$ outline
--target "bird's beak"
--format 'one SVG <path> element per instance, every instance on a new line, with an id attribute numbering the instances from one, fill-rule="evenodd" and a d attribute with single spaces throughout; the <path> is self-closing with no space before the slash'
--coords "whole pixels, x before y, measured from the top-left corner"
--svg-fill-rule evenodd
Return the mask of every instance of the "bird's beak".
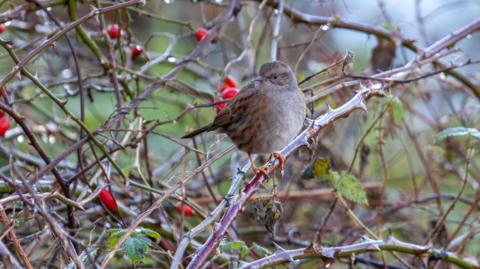
<path id="1" fill-rule="evenodd" d="M 263 79 L 263 77 L 262 76 L 258 76 L 253 80 L 256 81 L 262 81 Z"/>

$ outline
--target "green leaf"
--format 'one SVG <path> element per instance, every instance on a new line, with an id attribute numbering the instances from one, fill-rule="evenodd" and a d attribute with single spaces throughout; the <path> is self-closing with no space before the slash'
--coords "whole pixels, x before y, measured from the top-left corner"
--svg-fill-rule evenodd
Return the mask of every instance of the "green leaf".
<path id="1" fill-rule="evenodd" d="M 349 200 L 354 202 L 363 204 L 368 206 L 368 200 L 365 192 L 359 180 L 355 176 L 342 172 L 339 177 L 335 182 L 335 187 L 340 194 Z"/>
<path id="2" fill-rule="evenodd" d="M 238 241 L 230 241 L 232 242 L 222 241 L 220 244 L 220 251 L 226 253 L 239 255 L 241 257 L 245 257 L 248 253 L 249 250 L 245 242 L 237 240 Z"/>
<path id="3" fill-rule="evenodd" d="M 335 186 L 337 181 L 340 179 L 340 174 L 336 171 L 331 171 L 330 173 L 330 177 L 331 183 Z"/>
<path id="4" fill-rule="evenodd" d="M 448 128 L 444 130 L 437 134 L 434 140 L 437 142 L 444 139 L 449 137 L 464 136 L 471 136 L 480 139 L 480 132 L 479 130 L 474 128 L 460 127 L 451 127 L 453 128 Z"/>
<path id="5" fill-rule="evenodd" d="M 145 254 L 149 249 L 151 245 L 151 241 L 149 237 L 153 238 L 157 242 L 161 239 L 160 234 L 153 230 L 145 228 L 137 228 L 126 240 L 123 246 L 123 249 L 132 262 L 136 263 L 144 261 Z M 121 237 L 124 236 L 128 229 L 109 229 L 107 232 L 109 236 L 107 241 L 107 245 L 110 250 L 114 248 Z"/>
<path id="6" fill-rule="evenodd" d="M 137 263 L 142 262 L 145 256 L 145 253 L 149 250 L 151 242 L 150 240 L 145 234 L 141 233 L 137 233 L 135 232 L 129 237 L 126 240 L 123 248 L 128 257 L 133 261 L 131 262 Z"/>
<path id="7" fill-rule="evenodd" d="M 402 102 L 396 97 L 395 96 L 391 98 L 390 98 L 389 102 L 388 106 L 389 104 L 388 110 L 395 124 L 400 124 L 404 113 L 404 110 Z"/>
<path id="8" fill-rule="evenodd" d="M 320 179 L 320 180 L 324 180 L 329 179 L 329 175 L 330 165 L 329 160 L 325 158 L 321 158 L 314 161 L 313 166 L 313 173 L 314 177 Z"/>
<path id="9" fill-rule="evenodd" d="M 110 250 L 114 248 L 120 238 L 125 234 L 126 230 L 124 229 L 108 229 L 107 232 L 109 236 L 107 242 L 107 246 Z"/>
<path id="10" fill-rule="evenodd" d="M 271 251 L 266 248 L 255 243 L 253 243 L 252 248 L 252 249 L 255 253 L 261 257 L 265 257 L 271 255 L 272 253 Z"/>
<path id="11" fill-rule="evenodd" d="M 141 228 L 142 232 L 148 236 L 154 239 L 156 243 L 160 242 L 161 237 L 159 233 L 153 230 L 146 228 Z"/>

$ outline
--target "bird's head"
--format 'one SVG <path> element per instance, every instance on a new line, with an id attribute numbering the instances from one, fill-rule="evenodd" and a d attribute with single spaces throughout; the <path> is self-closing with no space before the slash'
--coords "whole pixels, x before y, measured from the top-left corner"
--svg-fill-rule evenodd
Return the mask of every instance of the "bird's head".
<path id="1" fill-rule="evenodd" d="M 263 86 L 268 88 L 269 86 L 276 87 L 287 87 L 290 89 L 296 89 L 296 81 L 295 76 L 290 67 L 286 63 L 279 61 L 273 61 L 264 64 L 261 66 L 259 76 L 254 80 L 260 82 Z"/>

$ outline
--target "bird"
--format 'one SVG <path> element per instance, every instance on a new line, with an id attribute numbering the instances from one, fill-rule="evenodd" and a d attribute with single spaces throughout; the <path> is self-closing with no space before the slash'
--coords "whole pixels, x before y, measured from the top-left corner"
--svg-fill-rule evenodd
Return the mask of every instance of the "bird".
<path id="1" fill-rule="evenodd" d="M 272 61 L 263 64 L 260 68 L 258 76 L 245 86 L 239 92 L 224 109 L 219 112 L 211 123 L 186 134 L 182 138 L 191 138 L 204 132 L 215 131 L 222 133 L 226 133 L 239 150 L 247 153 L 254 173 L 262 172 L 266 175 L 264 167 L 257 167 L 252 159 L 252 154 L 262 154 L 271 153 L 270 157 L 278 158 L 280 167 L 284 167 L 285 157 L 278 152 L 297 136 L 301 130 L 306 116 L 306 106 L 303 92 L 299 89 L 295 75 L 287 63 L 280 61 Z"/>

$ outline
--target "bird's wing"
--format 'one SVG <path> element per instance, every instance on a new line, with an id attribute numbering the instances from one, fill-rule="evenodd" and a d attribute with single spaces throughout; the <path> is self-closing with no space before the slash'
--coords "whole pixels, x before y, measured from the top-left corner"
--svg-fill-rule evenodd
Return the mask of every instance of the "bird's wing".
<path id="1" fill-rule="evenodd" d="M 224 127 L 232 123 L 236 122 L 241 117 L 243 117 L 248 107 L 252 105 L 252 102 L 261 101 L 263 94 L 259 90 L 255 89 L 255 84 L 256 83 L 252 82 L 247 85 L 237 94 L 230 104 L 217 114 L 213 122 L 213 126 L 219 128 Z M 251 101 L 247 101 L 247 99 L 252 99 Z"/>

